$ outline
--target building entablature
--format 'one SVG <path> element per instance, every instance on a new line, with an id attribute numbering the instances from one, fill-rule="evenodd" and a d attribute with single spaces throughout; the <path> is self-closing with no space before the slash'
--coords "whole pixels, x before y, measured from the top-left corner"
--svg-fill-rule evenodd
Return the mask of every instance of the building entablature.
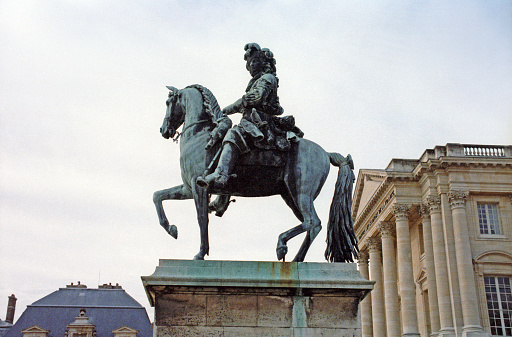
<path id="1" fill-rule="evenodd" d="M 393 187 L 388 184 L 382 184 L 378 198 L 377 196 L 373 198 L 371 204 L 367 204 L 364 208 L 359 216 L 357 216 L 354 222 L 354 227 L 356 235 L 361 239 L 364 235 L 372 226 L 378 218 L 381 218 L 381 214 L 386 213 L 385 210 L 391 203 L 395 196 L 395 192 Z"/>
<path id="2" fill-rule="evenodd" d="M 410 182 L 403 179 L 396 179 L 393 177 L 387 177 L 385 179 L 375 192 L 370 200 L 361 211 L 359 214 L 354 214 L 354 227 L 357 235 L 361 236 L 369 230 L 377 220 L 381 221 L 385 221 L 392 217 L 391 211 L 387 210 L 389 205 L 393 203 L 417 205 L 422 203 L 421 194 L 421 190 L 418 184 L 413 184 L 417 187 L 412 190 Z"/>

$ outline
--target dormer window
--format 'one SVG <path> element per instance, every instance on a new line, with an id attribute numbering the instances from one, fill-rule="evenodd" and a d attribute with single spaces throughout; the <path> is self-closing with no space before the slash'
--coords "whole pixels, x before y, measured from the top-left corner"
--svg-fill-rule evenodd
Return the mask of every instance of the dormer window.
<path id="1" fill-rule="evenodd" d="M 68 325 L 65 334 L 66 337 L 96 337 L 96 332 L 95 325 L 89 322 L 89 318 L 86 315 L 87 312 L 86 309 L 79 309 L 79 316 L 76 317 L 74 322 Z"/>
<path id="2" fill-rule="evenodd" d="M 114 337 L 136 337 L 139 331 L 134 329 L 127 326 L 123 326 L 119 328 L 112 331 L 114 335 Z"/>
<path id="3" fill-rule="evenodd" d="M 46 337 L 49 333 L 51 331 L 42 328 L 36 325 L 34 325 L 30 327 L 21 331 L 23 335 L 23 337 Z"/>

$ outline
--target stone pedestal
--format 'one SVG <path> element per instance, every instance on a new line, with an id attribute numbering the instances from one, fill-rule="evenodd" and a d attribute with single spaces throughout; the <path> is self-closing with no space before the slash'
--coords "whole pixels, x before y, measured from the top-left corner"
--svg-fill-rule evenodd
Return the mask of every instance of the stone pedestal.
<path id="1" fill-rule="evenodd" d="M 361 324 L 358 304 L 373 287 L 373 282 L 362 278 L 355 264 L 329 263 L 259 262 L 233 261 L 205 261 L 161 260 L 152 276 L 141 277 L 151 305 L 155 307 L 154 337 L 176 336 L 361 336 Z"/>

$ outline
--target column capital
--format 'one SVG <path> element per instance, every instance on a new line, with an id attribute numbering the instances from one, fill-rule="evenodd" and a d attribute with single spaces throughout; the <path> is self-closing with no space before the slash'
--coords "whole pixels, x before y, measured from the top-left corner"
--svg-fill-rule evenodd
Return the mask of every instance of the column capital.
<path id="1" fill-rule="evenodd" d="M 441 203 L 441 199 L 439 196 L 431 195 L 427 197 L 426 203 L 430 211 L 430 213 L 434 213 L 441 212 L 441 208 L 440 207 Z"/>
<path id="2" fill-rule="evenodd" d="M 448 197 L 450 204 L 451 208 L 464 207 L 468 196 L 468 193 L 464 191 L 456 190 L 452 190 L 448 193 Z"/>
<path id="3" fill-rule="evenodd" d="M 378 230 L 380 231 L 381 235 L 382 238 L 391 237 L 395 236 L 394 235 L 395 226 L 394 223 L 390 222 L 380 222 L 380 224 L 378 226 Z"/>
<path id="4" fill-rule="evenodd" d="M 392 210 L 391 210 L 397 220 L 400 219 L 408 219 L 410 212 L 410 205 L 404 204 L 396 203 L 392 206 Z"/>
<path id="5" fill-rule="evenodd" d="M 360 251 L 358 255 L 358 263 L 361 264 L 368 264 L 369 260 L 369 255 L 368 251 Z"/>
<path id="6" fill-rule="evenodd" d="M 367 239 L 367 246 L 369 247 L 369 251 L 380 251 L 381 249 L 381 242 L 380 238 L 376 237 L 371 237 Z"/>
<path id="7" fill-rule="evenodd" d="M 430 209 L 428 205 L 426 204 L 420 204 L 418 207 L 418 212 L 424 221 L 425 220 L 430 220 Z"/>

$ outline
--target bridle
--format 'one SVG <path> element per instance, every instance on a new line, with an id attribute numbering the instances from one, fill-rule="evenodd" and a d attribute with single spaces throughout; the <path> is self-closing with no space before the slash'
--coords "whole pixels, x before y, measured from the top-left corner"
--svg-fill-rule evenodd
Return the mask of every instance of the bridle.
<path id="1" fill-rule="evenodd" d="M 166 121 L 167 127 L 168 129 L 172 128 L 170 127 L 170 123 L 171 115 L 172 117 L 174 110 L 176 102 L 177 104 L 178 94 L 177 96 L 178 90 L 172 87 L 167 87 L 171 90 L 172 94 L 170 92 L 169 97 L 171 100 L 167 102 L 167 105 L 172 104 L 171 106 L 171 110 L 169 116 L 165 117 L 164 120 Z M 178 143 L 178 141 L 181 135 L 182 135 L 188 130 L 192 127 L 197 125 L 200 124 L 209 122 L 209 120 L 205 119 L 204 120 L 200 120 L 190 124 L 185 127 L 183 127 L 181 132 L 180 133 L 177 129 L 175 132 L 176 134 L 174 138 L 172 138 L 173 142 Z M 173 92 L 173 90 L 174 89 L 177 91 Z"/>

